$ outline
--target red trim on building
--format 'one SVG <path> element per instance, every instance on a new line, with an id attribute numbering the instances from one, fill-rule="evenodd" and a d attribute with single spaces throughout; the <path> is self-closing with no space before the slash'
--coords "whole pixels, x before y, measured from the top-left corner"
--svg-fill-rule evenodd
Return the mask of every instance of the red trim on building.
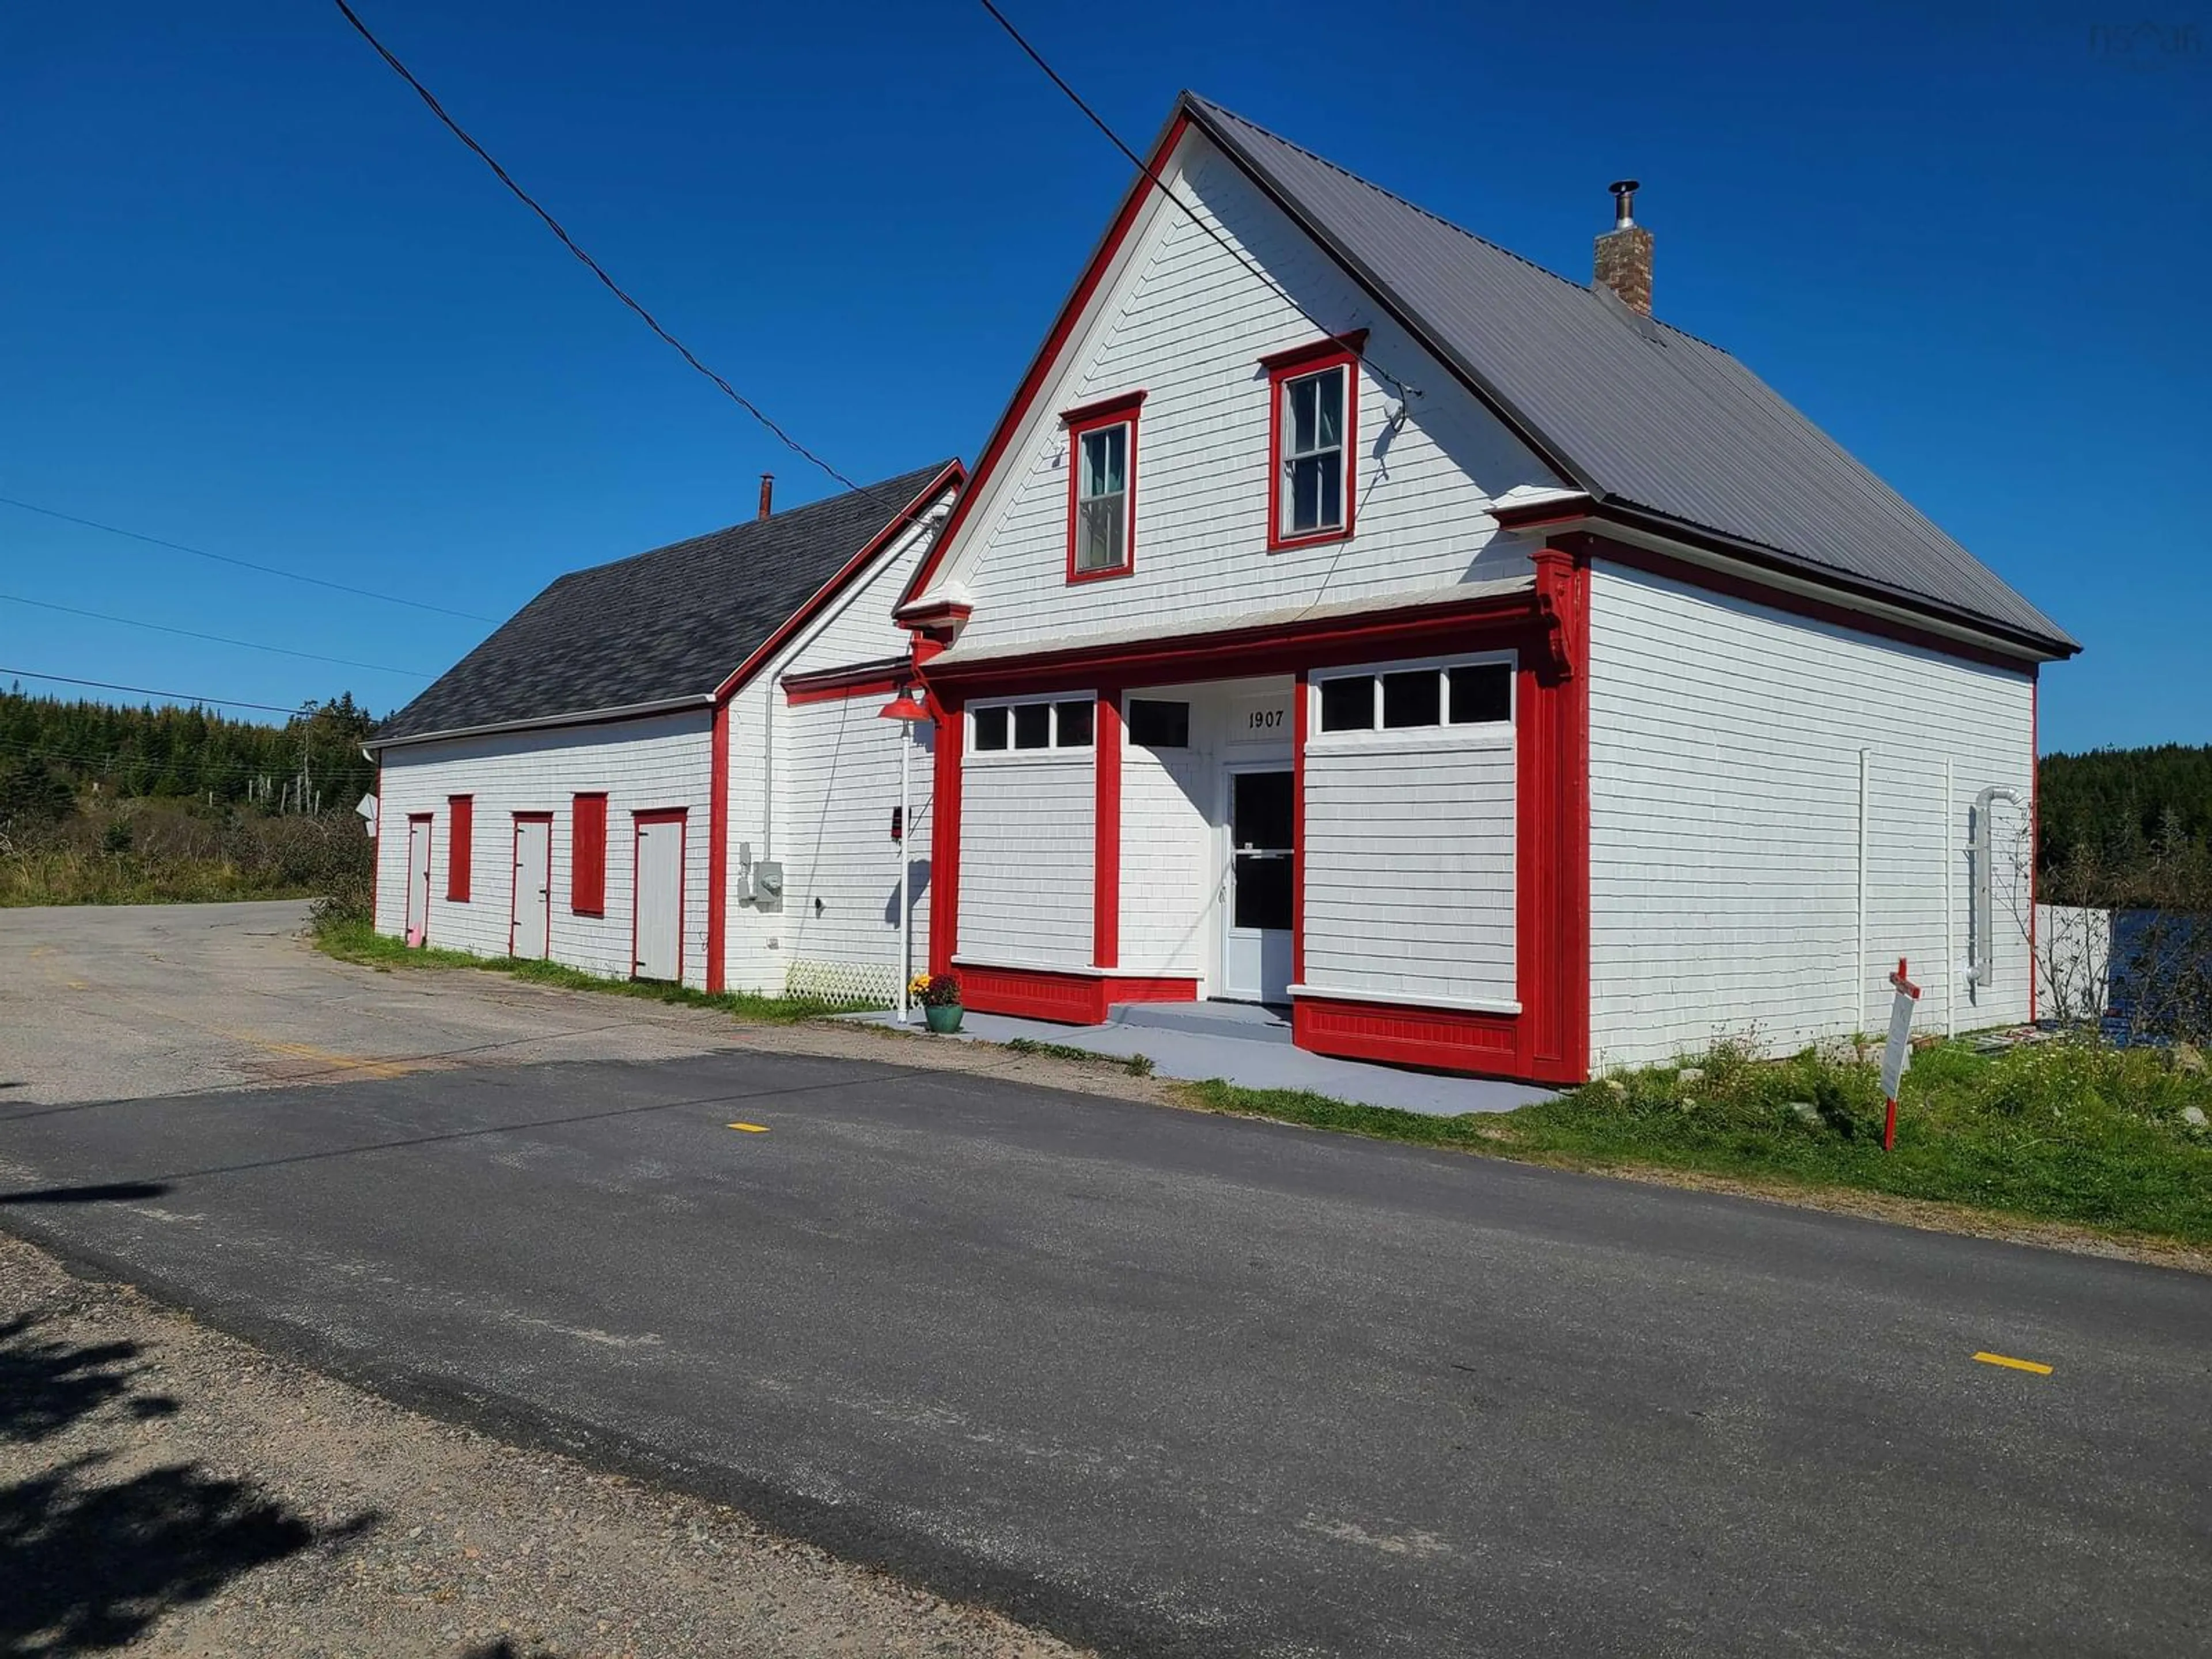
<path id="1" fill-rule="evenodd" d="M 957 967 L 963 1006 L 976 1012 L 1040 1019 L 1069 1024 L 1104 1024 L 1114 1004 L 1131 1002 L 1195 1001 L 1198 980 L 1181 975 L 1121 976 L 1076 970 L 1054 970 L 964 964 Z"/>
<path id="2" fill-rule="evenodd" d="M 1121 780 L 1123 750 L 1123 725 L 1119 692 L 1101 691 L 1097 699 L 1093 738 L 1095 775 L 1094 830 L 1094 884 L 1092 963 L 1098 968 L 1117 968 L 1121 883 Z"/>
<path id="3" fill-rule="evenodd" d="M 1354 534 L 1358 469 L 1358 343 L 1364 343 L 1364 330 L 1319 342 L 1261 359 L 1268 376 L 1269 417 L 1267 546 L 1271 553 L 1348 540 Z M 1342 525 L 1303 534 L 1287 534 L 1281 526 L 1285 459 L 1283 451 L 1285 389 L 1287 382 L 1340 365 L 1346 370 L 1343 438 Z"/>
<path id="4" fill-rule="evenodd" d="M 1152 182 L 1190 125 L 1189 115 L 1179 107 L 1150 153 L 1144 172 L 1133 185 L 1069 295 L 969 476 L 969 483 L 902 596 L 902 603 L 927 590 L 980 490 L 975 487 L 997 466 L 1019 424 L 1042 391 L 1051 370 L 1157 185 Z"/>
<path id="5" fill-rule="evenodd" d="M 547 958 L 550 957 L 550 920 L 552 909 L 550 890 L 553 813 L 532 811 L 511 812 L 510 887 L 510 917 L 507 956 L 514 957 L 519 918 L 520 828 L 526 822 L 543 822 L 548 826 L 547 852 L 549 890 L 546 895 L 546 936 L 544 944 Z"/>
<path id="6" fill-rule="evenodd" d="M 1293 823 L 1291 983 L 1303 983 L 1304 975 L 1305 888 L 1306 751 L 1311 716 L 1311 687 L 1307 672 L 1302 668 L 1296 673 L 1293 690 L 1292 730 Z"/>
<path id="7" fill-rule="evenodd" d="M 863 696 L 893 695 L 914 679 L 912 659 L 902 657 L 785 676 L 781 681 L 787 705 L 793 706 Z"/>
<path id="8" fill-rule="evenodd" d="M 571 914 L 603 918 L 605 906 L 605 871 L 608 840 L 608 796 L 604 793 L 578 793 L 571 798 Z"/>
<path id="9" fill-rule="evenodd" d="M 931 807 L 931 851 L 929 972 L 949 971 L 957 948 L 960 872 L 963 754 L 965 723 L 963 701 L 957 696 L 943 696 L 933 687 L 928 697 L 937 714 L 933 756 L 933 779 Z"/>
<path id="10" fill-rule="evenodd" d="M 708 909 L 704 988 L 710 995 L 722 994 L 726 982 L 726 902 L 730 766 L 731 704 L 726 700 L 716 704 L 711 732 L 709 838 L 707 888 Z"/>
<path id="11" fill-rule="evenodd" d="M 641 827 L 653 823 L 675 823 L 679 828 L 678 867 L 678 884 L 676 911 L 678 953 L 674 979 L 667 982 L 681 985 L 684 981 L 686 938 L 685 916 L 685 895 L 688 884 L 688 809 L 684 807 L 633 810 L 633 841 L 630 962 L 630 979 L 636 980 L 638 921 L 641 911 L 639 851 Z"/>
<path id="12" fill-rule="evenodd" d="M 714 695 L 718 702 L 730 697 L 805 626 L 811 622 L 832 599 L 888 544 L 913 526 L 913 521 L 924 505 L 947 489 L 964 482 L 964 470 L 957 460 L 949 463 L 872 538 L 718 686 Z"/>
<path id="13" fill-rule="evenodd" d="M 1139 431 L 1139 414 L 1146 392 L 1139 391 L 1065 413 L 1062 416 L 1069 441 L 1066 521 L 1066 580 L 1073 584 L 1126 577 L 1133 574 L 1136 541 Z M 1118 425 L 1125 426 L 1123 543 L 1120 563 L 1087 571 L 1077 568 L 1081 441 L 1087 434 Z"/>
<path id="14" fill-rule="evenodd" d="M 472 869 L 473 797 L 468 793 L 447 796 L 449 812 L 447 902 L 470 902 Z"/>
<path id="15" fill-rule="evenodd" d="M 1526 1076 L 1522 1027 L 1528 1017 L 1394 1006 L 1334 999 L 1319 994 L 1297 996 L 1292 1009 L 1292 1040 L 1297 1046 L 1320 1054 L 1443 1071 L 1512 1077 Z"/>

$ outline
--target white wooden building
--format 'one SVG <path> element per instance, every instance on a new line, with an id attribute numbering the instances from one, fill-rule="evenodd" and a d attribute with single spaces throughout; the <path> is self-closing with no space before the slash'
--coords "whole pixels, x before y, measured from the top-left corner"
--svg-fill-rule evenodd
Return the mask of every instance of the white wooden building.
<path id="1" fill-rule="evenodd" d="M 693 987 L 884 1000 L 901 980 L 901 860 L 914 858 L 913 891 L 926 893 L 930 728 L 878 718 L 883 702 L 909 679 L 908 637 L 891 611 L 951 509 L 963 473 L 950 460 L 853 493 L 769 515 L 750 522 L 559 579 L 378 731 L 369 747 L 378 763 L 376 924 L 380 932 L 489 957 L 545 957 L 605 975 L 679 981 Z M 916 744 L 917 822 L 893 839 L 902 742 Z M 926 949 L 927 913 L 920 913 L 913 937 Z"/>
<path id="2" fill-rule="evenodd" d="M 1588 285 L 1547 273 L 1194 96 L 1182 98 L 1149 159 L 1166 192 L 1139 180 L 1108 228 L 901 605 L 938 713 L 931 963 L 961 971 L 971 1008 L 1093 1023 L 1122 1002 L 1219 997 L 1290 1005 L 1295 1042 L 1320 1052 L 1553 1082 L 1668 1056 L 1733 1031 L 1780 1047 L 1880 1026 L 1899 956 L 1926 989 L 1922 1023 L 1966 1029 L 2028 1018 L 2036 677 L 2075 643 L 1723 351 L 1650 318 L 1651 246 L 1624 187 Z"/>

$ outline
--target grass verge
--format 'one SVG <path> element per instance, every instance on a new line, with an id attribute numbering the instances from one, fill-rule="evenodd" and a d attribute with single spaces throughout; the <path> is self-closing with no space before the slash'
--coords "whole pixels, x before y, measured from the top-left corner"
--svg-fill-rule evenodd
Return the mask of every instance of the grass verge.
<path id="1" fill-rule="evenodd" d="M 2212 1114 L 2212 1083 L 2195 1055 L 2057 1041 L 1983 1055 L 1961 1042 L 1941 1044 L 1917 1054 L 1903 1090 L 1896 1151 L 1881 1151 L 1882 1100 L 1876 1066 L 1848 1049 L 1763 1061 L 1747 1043 L 1726 1042 L 1685 1064 L 1618 1074 L 1509 1113 L 1443 1118 L 1358 1106 L 1307 1092 L 1244 1089 L 1218 1081 L 1187 1085 L 1186 1097 L 1204 1108 L 1376 1138 L 1583 1169 L 1643 1169 L 1724 1177 L 1807 1191 L 1840 1188 L 2195 1246 L 2212 1245 L 2212 1139 L 2198 1114 Z"/>
<path id="2" fill-rule="evenodd" d="M 1153 1074 L 1155 1063 L 1146 1054 L 1122 1056 L 1103 1054 L 1074 1045 L 1024 1038 L 1012 1038 L 998 1046 L 1015 1053 L 1053 1058 L 1082 1064 L 1102 1065 L 1123 1071 L 1132 1077 L 1145 1078 Z"/>
<path id="3" fill-rule="evenodd" d="M 533 983 L 718 1010 L 753 1023 L 789 1024 L 827 1015 L 855 1012 L 854 1006 L 813 999 L 765 996 L 740 991 L 711 994 L 680 985 L 611 979 L 548 961 L 486 957 L 433 947 L 410 949 L 398 939 L 376 933 L 366 921 L 348 918 L 319 925 L 313 936 L 319 949 L 339 960 L 381 969 L 470 969 L 503 973 Z"/>

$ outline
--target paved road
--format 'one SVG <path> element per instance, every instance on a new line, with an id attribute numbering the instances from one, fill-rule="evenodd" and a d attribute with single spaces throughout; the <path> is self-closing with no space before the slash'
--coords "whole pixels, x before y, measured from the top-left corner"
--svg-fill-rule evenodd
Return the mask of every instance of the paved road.
<path id="1" fill-rule="evenodd" d="M 2212 1645 L 2212 1279 L 860 1060 L 727 1052 L 654 1061 L 554 1061 L 164 1099 L 0 1105 L 0 1219 L 182 1295 L 233 1324 L 414 1396 L 662 1471 L 852 1553 L 1120 1651 L 1167 1654 L 2192 1654 Z M 2052 1364 L 2048 1379 L 1974 1363 L 1985 1348 Z"/>

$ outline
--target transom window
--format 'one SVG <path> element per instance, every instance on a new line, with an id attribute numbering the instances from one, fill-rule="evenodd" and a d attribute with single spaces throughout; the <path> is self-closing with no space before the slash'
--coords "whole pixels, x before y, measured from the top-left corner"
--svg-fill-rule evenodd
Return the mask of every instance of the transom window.
<path id="1" fill-rule="evenodd" d="M 1281 533 L 1287 538 L 1310 536 L 1341 530 L 1344 521 L 1346 368 L 1340 365 L 1286 380 L 1283 385 Z"/>
<path id="2" fill-rule="evenodd" d="M 1054 701 L 1037 700 L 976 706 L 970 710 L 974 750 L 981 753 L 1089 749 L 1094 744 L 1095 702 L 1087 697 Z"/>
<path id="3" fill-rule="evenodd" d="M 1367 671 L 1318 678 L 1322 733 L 1434 730 L 1504 724 L 1511 721 L 1513 666 L 1510 662 L 1492 660 Z"/>

